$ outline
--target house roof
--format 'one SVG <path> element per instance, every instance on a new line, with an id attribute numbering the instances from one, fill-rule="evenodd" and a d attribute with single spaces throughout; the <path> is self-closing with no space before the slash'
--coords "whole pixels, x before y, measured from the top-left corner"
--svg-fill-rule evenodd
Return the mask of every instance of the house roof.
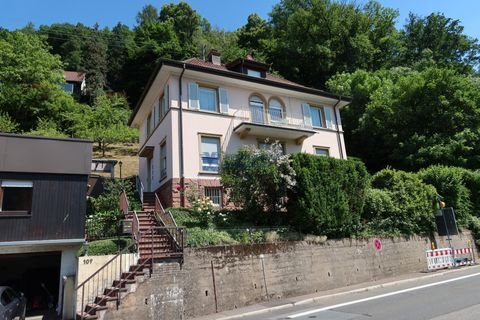
<path id="1" fill-rule="evenodd" d="M 66 81 L 73 82 L 82 82 L 85 80 L 85 76 L 86 76 L 85 72 L 69 71 L 64 71 L 64 77 Z"/>
<path id="2" fill-rule="evenodd" d="M 217 65 L 207 61 L 197 58 L 193 58 L 185 60 L 183 62 L 208 68 L 219 70 L 221 70 L 237 74 L 239 73 L 235 71 L 232 71 L 228 68 L 226 67 L 239 63 L 243 59 L 237 59 L 226 65 Z M 276 75 L 274 75 L 270 73 L 266 73 L 266 79 L 275 82 L 282 83 L 299 86 L 303 86 L 294 82 L 288 80 Z M 261 64 L 259 63 L 257 62 L 257 64 Z"/>
<path id="3" fill-rule="evenodd" d="M 152 74 L 129 119 L 128 126 L 132 123 L 156 77 L 163 66 L 169 66 L 189 70 L 208 73 L 221 76 L 272 86 L 296 91 L 345 101 L 350 102 L 352 98 L 331 93 L 321 90 L 304 86 L 294 82 L 285 79 L 279 76 L 268 73 L 266 73 L 266 78 L 253 77 L 246 74 L 230 70 L 224 65 L 219 65 L 197 58 L 192 58 L 182 61 L 166 59 L 161 59 L 155 70 Z"/>

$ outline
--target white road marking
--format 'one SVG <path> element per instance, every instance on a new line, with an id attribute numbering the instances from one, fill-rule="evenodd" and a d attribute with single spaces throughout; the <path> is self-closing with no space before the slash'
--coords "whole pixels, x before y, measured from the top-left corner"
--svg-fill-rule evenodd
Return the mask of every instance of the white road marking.
<path id="1" fill-rule="evenodd" d="M 288 316 L 287 319 L 293 319 L 316 313 L 347 306 L 379 299 L 400 294 L 418 290 L 426 288 L 440 285 L 473 277 L 480 275 L 480 273 L 472 274 L 451 279 L 419 286 L 401 290 L 379 295 L 367 298 L 356 300 L 338 304 L 299 313 Z"/>

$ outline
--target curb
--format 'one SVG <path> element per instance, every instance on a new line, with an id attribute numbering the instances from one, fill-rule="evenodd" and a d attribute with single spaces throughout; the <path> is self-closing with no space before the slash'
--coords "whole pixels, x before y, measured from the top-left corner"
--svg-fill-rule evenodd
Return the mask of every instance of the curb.
<path id="1" fill-rule="evenodd" d="M 257 315 L 280 310 L 311 303 L 320 301 L 321 300 L 327 298 L 337 297 L 346 295 L 374 290 L 375 289 L 384 288 L 425 279 L 434 278 L 461 271 L 468 269 L 466 268 L 459 268 L 457 269 L 450 269 L 440 273 L 433 273 L 422 276 L 394 281 L 376 285 L 372 285 L 367 287 L 326 295 L 324 295 L 288 303 L 272 307 L 266 307 L 259 310 L 250 311 L 240 314 L 233 315 L 216 318 L 213 320 L 228 320 L 244 318 L 245 317 Z M 480 265 L 473 265 L 468 268 L 476 268 L 480 267 Z"/>

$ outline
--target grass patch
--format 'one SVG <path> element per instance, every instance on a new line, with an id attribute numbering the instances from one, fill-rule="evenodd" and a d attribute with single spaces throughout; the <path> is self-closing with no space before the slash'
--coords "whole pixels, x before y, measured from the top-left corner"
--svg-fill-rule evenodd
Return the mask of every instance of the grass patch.
<path id="1" fill-rule="evenodd" d="M 192 247 L 222 245 L 241 244 L 249 244 L 285 241 L 306 241 L 319 243 L 323 242 L 318 237 L 306 236 L 300 233 L 291 231 L 288 227 L 281 226 L 273 227 L 267 227 L 251 225 L 245 222 L 245 213 L 241 211 L 217 211 L 213 214 L 206 217 L 193 210 L 185 208 L 170 208 L 166 210 L 171 212 L 176 221 L 178 226 L 183 226 L 187 228 L 187 245 Z"/>
<path id="2" fill-rule="evenodd" d="M 108 147 L 104 158 L 101 151 L 96 144 L 94 144 L 93 151 L 93 158 L 98 159 L 111 159 L 115 160 L 122 161 L 122 177 L 127 177 L 131 176 L 138 175 L 139 162 L 138 151 L 139 146 L 135 143 L 126 143 L 122 144 L 114 144 Z M 115 167 L 115 177 L 120 177 L 120 168 L 118 164 Z"/>

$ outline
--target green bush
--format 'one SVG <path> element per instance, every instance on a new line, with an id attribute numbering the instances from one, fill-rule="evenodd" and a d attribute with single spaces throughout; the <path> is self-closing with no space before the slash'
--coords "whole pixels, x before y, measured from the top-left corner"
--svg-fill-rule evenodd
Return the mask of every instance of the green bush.
<path id="1" fill-rule="evenodd" d="M 470 201 L 472 205 L 472 209 L 471 211 L 475 216 L 480 217 L 480 171 L 477 170 L 475 171 L 464 169 L 463 172 L 463 180 L 466 187 L 470 193 Z"/>
<path id="2" fill-rule="evenodd" d="M 289 218 L 294 226 L 302 233 L 312 233 L 318 235 L 326 235 L 330 237 L 341 237 L 348 236 L 354 233 L 358 227 L 364 204 L 365 194 L 369 181 L 369 176 L 362 162 L 354 160 L 342 160 L 326 157 L 320 157 L 302 153 L 291 155 L 293 169 L 295 170 L 297 183 L 289 193 L 287 206 Z"/>
<path id="3" fill-rule="evenodd" d="M 105 255 L 116 254 L 120 251 L 129 246 L 133 243 L 133 240 L 129 238 L 119 238 L 115 239 L 111 239 L 99 240 L 90 242 L 85 246 L 81 248 L 77 255 L 80 256 L 86 255 L 88 251 L 89 256 Z"/>
<path id="4" fill-rule="evenodd" d="M 270 144 L 270 148 L 262 149 L 252 146 L 247 146 L 240 148 L 236 154 L 226 155 L 222 162 L 221 173 L 221 181 L 225 188 L 229 189 L 229 194 L 231 201 L 242 206 L 245 210 L 250 211 L 257 212 L 256 219 L 266 218 L 263 222 L 267 224 L 274 223 L 276 217 L 275 213 L 281 212 L 284 208 L 286 194 L 295 184 L 295 173 L 292 168 L 289 155 L 284 155 L 279 143 Z"/>
<path id="5" fill-rule="evenodd" d="M 236 241 L 231 237 L 229 233 L 225 231 L 221 231 L 213 229 L 203 229 L 198 227 L 194 227 L 187 230 L 187 242 L 188 246 L 198 247 L 199 246 L 211 246 L 223 244 L 234 244 Z"/>
<path id="6" fill-rule="evenodd" d="M 474 236 L 475 242 L 478 247 L 480 247 L 480 218 L 475 216 L 471 216 L 470 218 L 469 216 L 469 221 L 468 226 L 471 231 L 473 236 Z"/>
<path id="7" fill-rule="evenodd" d="M 437 207 L 435 188 L 422 182 L 415 174 L 389 169 L 385 169 L 375 174 L 372 178 L 372 187 L 379 190 L 372 190 L 368 192 L 365 208 L 363 215 L 367 222 L 367 226 L 375 230 L 388 233 L 409 235 L 414 234 L 430 234 L 434 229 L 434 214 Z"/>
<path id="8" fill-rule="evenodd" d="M 141 209 L 141 204 L 138 198 L 135 193 L 133 184 L 130 180 L 126 179 L 116 179 L 106 178 L 104 185 L 104 192 L 100 196 L 96 197 L 90 197 L 88 203 L 87 211 L 87 215 L 91 216 L 96 214 L 100 212 L 111 212 L 120 211 L 119 206 L 119 196 L 122 190 L 125 190 L 127 197 L 129 201 L 129 210 L 137 210 Z"/>
<path id="9" fill-rule="evenodd" d="M 471 213 L 472 209 L 472 203 L 470 200 L 470 192 L 465 183 L 464 178 L 466 175 L 467 170 L 461 168 L 435 165 L 419 171 L 418 175 L 423 182 L 434 186 L 439 194 L 443 197 L 443 201 L 445 202 L 447 207 L 454 207 L 456 218 L 459 225 L 466 226 L 468 222 L 468 217 Z M 473 183 L 473 178 L 471 182 Z"/>

